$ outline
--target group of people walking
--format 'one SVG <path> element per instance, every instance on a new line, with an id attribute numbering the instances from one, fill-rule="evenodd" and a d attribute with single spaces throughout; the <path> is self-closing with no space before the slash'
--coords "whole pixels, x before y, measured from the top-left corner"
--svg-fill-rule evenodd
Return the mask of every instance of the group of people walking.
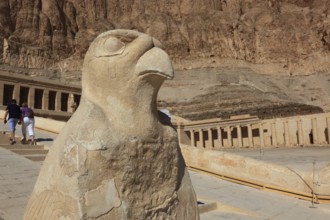
<path id="1" fill-rule="evenodd" d="M 34 125 L 34 113 L 32 109 L 28 107 L 27 103 L 22 103 L 22 107 L 18 106 L 16 101 L 14 98 L 7 106 L 5 111 L 4 120 L 4 125 L 8 122 L 10 133 L 10 144 L 12 145 L 16 143 L 15 138 L 15 133 L 17 124 L 21 124 L 22 126 L 22 132 L 23 138 L 22 136 L 21 143 L 26 142 L 27 139 L 26 134 L 28 129 L 29 136 L 33 144 L 35 144 Z"/>

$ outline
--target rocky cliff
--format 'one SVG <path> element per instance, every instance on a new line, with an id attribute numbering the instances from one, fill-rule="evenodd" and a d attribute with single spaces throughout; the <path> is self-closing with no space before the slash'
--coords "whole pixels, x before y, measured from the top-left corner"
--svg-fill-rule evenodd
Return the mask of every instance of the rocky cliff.
<path id="1" fill-rule="evenodd" d="M 159 39 L 164 45 L 165 49 L 170 55 L 177 69 L 186 69 L 198 67 L 212 67 L 238 65 L 252 65 L 255 71 L 264 73 L 305 74 L 330 71 L 330 1 L 326 0 L 206 0 L 202 1 L 192 0 L 77 0 L 0 0 L 0 43 L 0 49 L 4 63 L 14 66 L 33 68 L 54 68 L 70 70 L 79 70 L 81 61 L 91 40 L 100 33 L 112 29 L 135 29 L 149 34 Z"/>

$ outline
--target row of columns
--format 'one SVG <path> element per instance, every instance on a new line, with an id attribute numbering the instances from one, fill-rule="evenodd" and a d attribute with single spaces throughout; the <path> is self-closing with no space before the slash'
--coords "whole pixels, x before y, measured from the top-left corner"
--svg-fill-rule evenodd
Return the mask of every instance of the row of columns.
<path id="1" fill-rule="evenodd" d="M 311 128 L 309 132 L 304 132 L 302 119 L 297 119 L 294 129 L 290 131 L 289 123 L 288 121 L 284 121 L 281 129 L 277 129 L 277 123 L 275 121 L 266 126 L 267 130 L 264 130 L 264 123 L 258 123 L 254 124 L 218 126 L 206 128 L 192 129 L 185 130 L 190 132 L 190 143 L 185 143 L 196 147 L 195 133 L 197 132 L 200 146 L 204 148 L 225 148 L 224 139 L 226 140 L 226 147 L 230 148 L 235 147 L 264 147 L 266 144 L 266 136 L 267 138 L 267 145 L 274 147 L 281 145 L 288 146 L 299 145 L 324 144 L 324 140 L 320 141 L 318 126 L 316 118 L 311 118 L 310 124 Z M 326 118 L 326 131 L 324 135 L 328 136 L 322 139 L 326 139 L 326 144 L 330 144 L 330 118 Z M 242 127 L 247 127 L 247 138 L 243 144 Z M 183 125 L 178 127 L 179 140 L 181 144 L 182 134 L 179 130 L 184 130 Z M 235 128 L 237 132 L 237 138 L 232 137 L 232 132 Z M 207 131 L 208 146 L 205 146 L 206 140 L 206 136 L 203 131 Z M 252 127 L 258 130 L 258 135 L 252 131 Z M 213 137 L 214 130 L 216 130 L 217 137 Z M 236 139 L 236 142 L 237 146 L 234 146 L 234 139 Z M 223 133 L 225 133 L 227 137 L 223 138 Z M 257 136 L 257 143 L 254 143 Z M 267 131 L 267 137 L 265 132 L 265 131 Z M 291 139 L 295 137 L 295 140 Z"/>
<path id="2" fill-rule="evenodd" d="M 243 141 L 242 134 L 241 125 L 237 125 L 235 126 L 227 126 L 223 128 L 224 127 L 216 126 L 217 132 L 218 146 L 214 146 L 214 139 L 212 135 L 212 128 L 208 128 L 206 129 L 208 133 L 208 140 L 209 140 L 211 144 L 211 148 L 217 147 L 218 148 L 223 148 L 224 146 L 222 134 L 222 129 L 226 130 L 228 147 L 233 147 L 232 129 L 236 126 L 237 132 L 238 147 L 243 147 Z M 205 148 L 204 142 L 205 143 L 203 132 L 203 129 L 193 130 L 195 129 L 190 129 L 190 145 L 194 147 L 196 142 L 195 137 L 195 132 L 197 131 L 199 135 L 199 140 L 202 144 L 202 147 Z M 249 124 L 245 126 L 248 128 L 248 142 L 249 146 L 253 147 L 254 146 L 253 142 L 252 125 Z M 259 126 L 260 142 L 260 143 L 263 147 L 264 144 L 263 131 L 261 123 Z M 180 134 L 179 136 L 179 142 L 180 140 Z"/>
<path id="3" fill-rule="evenodd" d="M 73 93 L 71 92 L 59 91 L 55 89 L 43 88 L 39 88 L 31 86 L 25 86 L 27 85 L 22 86 L 17 84 L 6 84 L 0 81 L 0 105 L 4 105 L 12 99 L 16 99 L 17 103 L 21 104 L 23 102 L 27 102 L 28 106 L 38 109 L 44 110 L 65 111 L 69 112 L 73 112 L 79 103 L 80 99 L 80 94 Z M 20 100 L 23 92 L 23 87 L 28 90 L 27 94 L 23 95 L 27 97 L 23 100 Z M 36 90 L 41 91 L 42 95 L 39 100 L 36 100 Z M 10 88 L 10 91 L 6 91 L 6 86 Z M 38 106 L 36 106 L 36 101 L 38 102 Z M 63 94 L 65 94 L 65 99 Z M 61 105 L 64 104 L 64 106 Z"/>

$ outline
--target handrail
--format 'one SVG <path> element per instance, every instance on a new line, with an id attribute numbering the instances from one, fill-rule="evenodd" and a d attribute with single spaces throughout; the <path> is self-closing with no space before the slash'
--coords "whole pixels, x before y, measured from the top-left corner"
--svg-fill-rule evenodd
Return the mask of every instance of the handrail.
<path id="1" fill-rule="evenodd" d="M 205 173 L 216 177 L 225 180 L 243 185 L 248 186 L 255 188 L 279 193 L 309 201 L 313 202 L 316 196 L 316 201 L 320 203 L 326 204 L 330 204 L 330 195 L 318 194 L 311 192 L 313 193 L 308 193 L 295 190 L 294 189 L 286 188 L 270 184 L 258 183 L 260 182 L 250 180 L 243 178 L 238 177 L 234 177 L 226 175 L 219 174 L 211 171 L 196 167 L 191 166 L 187 166 L 189 170 L 193 170 L 193 171 Z"/>

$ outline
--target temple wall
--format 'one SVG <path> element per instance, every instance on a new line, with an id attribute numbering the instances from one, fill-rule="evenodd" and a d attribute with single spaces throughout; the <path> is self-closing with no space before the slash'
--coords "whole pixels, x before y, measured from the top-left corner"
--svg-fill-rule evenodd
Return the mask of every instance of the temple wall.
<path id="1" fill-rule="evenodd" d="M 245 115 L 240 118 L 236 117 L 228 119 L 216 119 L 196 121 L 172 121 L 177 127 L 180 143 L 206 149 L 220 150 L 238 148 L 262 148 L 285 147 L 330 145 L 329 136 L 330 138 L 330 113 L 321 113 L 319 114 L 303 115 L 284 118 L 261 120 L 253 116 Z"/>
<path id="2" fill-rule="evenodd" d="M 314 199 L 314 202 L 329 203 L 330 199 L 330 165 L 321 168 L 315 177 L 317 184 L 313 184 L 313 172 L 306 170 L 293 170 L 287 167 L 263 161 L 226 152 L 209 150 L 198 148 L 193 148 L 190 146 L 181 144 L 180 147 L 187 166 L 194 169 L 218 176 L 224 179 L 254 187 L 266 190 L 279 192 L 285 194 L 289 194 L 299 198 L 310 200 Z"/>
<path id="3" fill-rule="evenodd" d="M 26 76 L 3 72 L 0 72 L 0 109 L 5 109 L 5 105 L 13 99 L 16 99 L 17 103 L 20 105 L 25 102 L 29 105 L 28 106 L 34 109 L 36 115 L 43 117 L 56 119 L 65 121 L 69 119 L 80 103 L 81 91 L 80 87 L 52 81 L 48 80 L 42 80 Z"/>
<path id="4" fill-rule="evenodd" d="M 313 174 L 301 171 L 298 176 L 297 174 L 286 167 L 262 161 L 225 152 L 217 152 L 195 148 L 185 145 L 181 145 L 181 149 L 186 163 L 188 167 L 196 168 L 202 170 L 223 176 L 261 185 L 271 184 L 275 187 L 280 187 L 302 192 L 310 193 L 312 185 L 312 175 Z M 302 176 L 305 181 L 304 182 L 301 178 Z"/>

